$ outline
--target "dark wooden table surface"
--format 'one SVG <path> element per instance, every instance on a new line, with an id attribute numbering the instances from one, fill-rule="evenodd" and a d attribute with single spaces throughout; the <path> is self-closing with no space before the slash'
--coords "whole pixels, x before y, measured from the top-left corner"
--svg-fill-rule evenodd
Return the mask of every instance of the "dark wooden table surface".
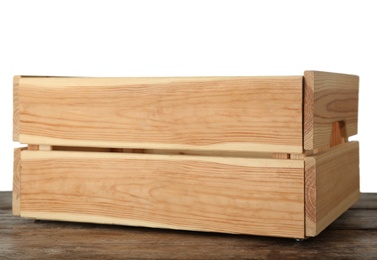
<path id="1" fill-rule="evenodd" d="M 275 259 L 298 258 L 315 258 L 328 259 L 333 257 L 356 259 L 377 259 L 377 193 L 362 194 L 361 200 L 318 236 L 301 242 L 290 239 L 251 236 L 167 230 L 105 225 L 47 221 L 38 221 L 12 216 L 11 211 L 11 192 L 0 192 L 0 259 L 120 259 L 129 258 L 190 259 L 267 258 Z"/>

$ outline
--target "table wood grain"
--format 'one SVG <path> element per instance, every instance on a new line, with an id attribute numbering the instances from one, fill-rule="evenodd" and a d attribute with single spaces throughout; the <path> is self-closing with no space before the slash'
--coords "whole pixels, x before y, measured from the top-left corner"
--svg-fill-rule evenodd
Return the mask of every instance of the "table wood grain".
<path id="1" fill-rule="evenodd" d="M 299 242 L 292 239 L 213 233 L 195 232 L 107 225 L 47 221 L 36 221 L 13 216 L 11 212 L 11 192 L 0 192 L 0 259 L 131 259 L 226 259 L 230 258 L 269 259 L 304 258 L 319 258 L 326 259 L 334 257 L 356 259 L 377 259 L 377 193 L 370 193 L 362 194 L 360 201 L 326 229 L 319 236 Z"/>

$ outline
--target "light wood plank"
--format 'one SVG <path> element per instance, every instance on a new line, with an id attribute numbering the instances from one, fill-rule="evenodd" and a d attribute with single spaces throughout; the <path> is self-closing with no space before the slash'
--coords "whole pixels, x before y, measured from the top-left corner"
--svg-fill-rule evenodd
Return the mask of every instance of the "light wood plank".
<path id="1" fill-rule="evenodd" d="M 119 228 L 113 228 L 102 225 L 90 225 L 68 222 L 40 221 L 36 222 L 26 219 L 20 219 L 10 215 L 11 201 L 11 192 L 0 192 L 0 250 L 1 259 L 56 259 L 62 260 L 83 259 L 109 259 L 113 260 L 136 259 L 171 259 L 175 260 L 200 259 L 323 259 L 375 259 L 377 255 L 377 193 L 371 194 L 362 194 L 359 204 L 360 208 L 349 210 L 325 232 L 316 238 L 297 243 L 289 239 L 284 239 L 253 236 L 243 236 L 177 231 L 171 231 L 163 229 L 155 230 L 129 227 Z"/>
<path id="2" fill-rule="evenodd" d="M 52 150 L 52 146 L 48 145 L 39 145 L 39 150 L 44 151 L 48 151 Z"/>
<path id="3" fill-rule="evenodd" d="M 303 160 L 307 154 L 303 153 L 299 154 L 291 154 L 289 155 L 289 159 L 298 160 Z"/>
<path id="4" fill-rule="evenodd" d="M 326 152 L 313 156 L 305 157 L 305 200 L 306 222 L 306 236 L 316 236 L 357 201 L 359 197 L 359 142 L 351 142 L 339 145 L 332 148 Z"/>
<path id="5" fill-rule="evenodd" d="M 20 139 L 22 143 L 65 146 L 100 147 L 152 149 L 226 151 L 295 152 L 302 153 L 302 75 L 293 77 L 215 77 L 173 78 L 63 78 L 21 77 L 19 83 L 20 105 Z"/>
<path id="6" fill-rule="evenodd" d="M 14 149 L 14 156 L 13 177 L 13 181 L 12 202 L 12 214 L 15 215 L 20 215 L 20 205 L 21 185 L 21 151 L 27 149 L 25 148 L 18 148 Z"/>
<path id="7" fill-rule="evenodd" d="M 19 92 L 19 81 L 21 77 L 19 76 L 14 76 L 13 81 L 13 141 L 19 141 L 19 109 L 20 105 Z"/>
<path id="8" fill-rule="evenodd" d="M 304 76 L 304 150 L 313 150 L 330 144 L 332 125 L 335 122 L 344 122 L 345 128 L 344 130 L 347 137 L 357 134 L 358 110 L 358 99 L 359 77 L 354 75 L 341 74 L 316 71 L 305 71 Z"/>
<path id="9" fill-rule="evenodd" d="M 304 161 L 268 159 L 224 158 L 193 156 L 108 153 L 71 152 L 55 151 L 23 151 L 22 156 L 22 209 L 21 216 L 43 219 L 50 219 L 115 224 L 208 231 L 304 238 Z"/>

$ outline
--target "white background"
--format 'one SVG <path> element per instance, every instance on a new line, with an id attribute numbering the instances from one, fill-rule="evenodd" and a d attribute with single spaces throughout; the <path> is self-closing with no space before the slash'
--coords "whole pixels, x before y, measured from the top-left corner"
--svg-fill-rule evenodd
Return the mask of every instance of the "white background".
<path id="1" fill-rule="evenodd" d="M 0 190 L 12 190 L 13 149 L 15 145 L 12 141 L 12 75 L 121 76 L 143 76 L 262 75 L 302 75 L 304 70 L 320 70 L 356 74 L 360 76 L 359 135 L 353 138 L 361 141 L 361 192 L 377 192 L 375 152 L 377 145 L 374 123 L 377 109 L 376 88 L 377 64 L 377 19 L 375 1 L 204 1 L 142 1 L 132 1 L 21 1 L 13 0 L 0 2 L 0 186 Z"/>

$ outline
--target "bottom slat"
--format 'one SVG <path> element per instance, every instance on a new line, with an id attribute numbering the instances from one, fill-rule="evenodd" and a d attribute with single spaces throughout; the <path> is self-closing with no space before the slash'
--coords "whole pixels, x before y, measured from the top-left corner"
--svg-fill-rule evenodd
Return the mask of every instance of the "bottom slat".
<path id="1" fill-rule="evenodd" d="M 323 153 L 305 158 L 305 188 L 306 234 L 308 236 L 316 236 L 357 201 L 359 197 L 359 143 L 355 141 L 338 145 Z"/>
<path id="2" fill-rule="evenodd" d="M 14 151 L 14 155 L 13 176 L 13 182 L 12 203 L 12 214 L 15 215 L 20 215 L 20 195 L 21 189 L 20 185 L 21 165 L 21 151 L 26 149 L 24 148 L 15 148 Z"/>
<path id="3" fill-rule="evenodd" d="M 99 153 L 52 151 L 22 151 L 21 156 L 22 171 L 21 178 L 21 216 L 43 219 L 115 224 L 206 231 L 303 238 L 305 235 L 304 218 L 304 162 L 297 160 L 260 159 L 240 158 L 228 158 L 201 156 L 160 155 L 113 153 Z"/>

